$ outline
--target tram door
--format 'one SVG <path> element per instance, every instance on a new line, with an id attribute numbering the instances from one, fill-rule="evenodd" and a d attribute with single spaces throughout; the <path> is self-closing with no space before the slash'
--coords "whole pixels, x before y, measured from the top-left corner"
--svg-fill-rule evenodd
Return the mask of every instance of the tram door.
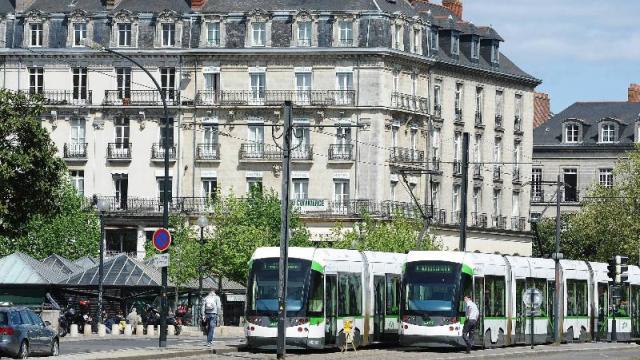
<path id="1" fill-rule="evenodd" d="M 516 279 L 516 308 L 515 331 L 515 343 L 524 343 L 526 340 L 525 336 L 526 320 L 526 310 L 523 301 L 523 293 L 526 288 L 526 283 L 525 279 Z"/>
<path id="2" fill-rule="evenodd" d="M 491 342 L 489 338 L 487 343 L 484 340 L 485 331 L 484 330 L 484 315 L 486 310 L 485 307 L 485 300 L 484 277 L 474 277 L 474 281 L 473 283 L 474 289 L 473 291 L 474 301 L 478 307 L 479 311 L 479 318 L 477 323 L 475 343 L 478 345 L 483 345 Z"/>
<path id="3" fill-rule="evenodd" d="M 604 340 L 608 340 L 608 308 L 609 310 L 608 302 L 609 298 L 608 283 L 598 283 L 598 298 L 597 319 L 596 336 L 596 340 L 600 341 Z"/>
<path id="4" fill-rule="evenodd" d="M 547 342 L 553 342 L 554 338 L 554 319 L 555 303 L 554 299 L 555 293 L 555 280 L 547 280 L 547 312 L 548 316 L 547 331 Z"/>
<path id="5" fill-rule="evenodd" d="M 325 310 L 326 314 L 325 335 L 325 345 L 332 345 L 336 343 L 337 325 L 337 274 L 326 274 Z"/>
<path id="6" fill-rule="evenodd" d="M 640 286 L 631 286 L 631 297 L 630 301 L 631 309 L 631 326 L 632 338 L 640 338 Z"/>
<path id="7" fill-rule="evenodd" d="M 381 341 L 384 333 L 385 315 L 385 276 L 376 275 L 374 278 L 374 341 Z"/>

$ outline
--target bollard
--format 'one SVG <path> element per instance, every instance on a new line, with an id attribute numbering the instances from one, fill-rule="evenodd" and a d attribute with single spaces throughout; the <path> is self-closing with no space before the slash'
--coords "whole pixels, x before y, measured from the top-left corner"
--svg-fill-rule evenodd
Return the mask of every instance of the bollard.
<path id="1" fill-rule="evenodd" d="M 120 335 L 120 331 L 119 324 L 112 324 L 111 335 L 116 336 Z"/>
<path id="2" fill-rule="evenodd" d="M 135 332 L 137 336 L 144 336 L 144 326 L 142 325 L 136 325 Z"/>
<path id="3" fill-rule="evenodd" d="M 106 336 L 106 326 L 103 324 L 98 324 L 98 333 L 97 333 L 99 337 L 103 337 Z"/>
<path id="4" fill-rule="evenodd" d="M 90 324 L 86 324 L 84 327 L 83 331 L 83 335 L 86 336 L 91 336 L 92 334 L 92 329 Z"/>
<path id="5" fill-rule="evenodd" d="M 148 325 L 147 328 L 147 334 L 148 336 L 152 336 L 153 338 L 155 332 L 154 329 L 156 328 L 152 325 Z"/>
<path id="6" fill-rule="evenodd" d="M 78 337 L 78 325 L 76 324 L 71 324 L 70 329 L 70 336 L 73 337 Z"/>
<path id="7" fill-rule="evenodd" d="M 124 335 L 127 336 L 132 336 L 132 328 L 131 324 L 126 324 L 124 330 Z"/>
<path id="8" fill-rule="evenodd" d="M 175 326 L 173 325 L 167 325 L 167 334 L 170 335 L 175 335 Z"/>

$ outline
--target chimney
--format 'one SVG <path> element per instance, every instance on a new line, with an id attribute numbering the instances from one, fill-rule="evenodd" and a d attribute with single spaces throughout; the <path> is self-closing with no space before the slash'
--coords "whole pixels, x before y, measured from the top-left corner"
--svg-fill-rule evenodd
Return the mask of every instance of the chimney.
<path id="1" fill-rule="evenodd" d="M 536 128 L 543 124 L 551 118 L 550 101 L 549 95 L 545 93 L 534 92 L 534 120 L 533 127 Z"/>
<path id="2" fill-rule="evenodd" d="M 22 13 L 27 11 L 33 4 L 34 0 L 15 0 L 11 1 L 15 7 L 16 12 Z"/>
<path id="3" fill-rule="evenodd" d="M 633 103 L 640 103 L 640 84 L 635 83 L 631 83 L 629 87 L 628 92 L 628 102 Z"/>
<path id="4" fill-rule="evenodd" d="M 206 0 L 187 0 L 192 10 L 199 11 L 200 9 L 201 11 L 204 6 L 206 2 Z"/>
<path id="5" fill-rule="evenodd" d="M 442 6 L 448 9 L 454 13 L 457 17 L 462 18 L 462 14 L 463 10 L 462 0 L 442 0 Z"/>
<path id="6" fill-rule="evenodd" d="M 105 3 L 107 10 L 112 10 L 116 8 L 119 4 L 122 1 L 120 0 L 106 0 Z"/>

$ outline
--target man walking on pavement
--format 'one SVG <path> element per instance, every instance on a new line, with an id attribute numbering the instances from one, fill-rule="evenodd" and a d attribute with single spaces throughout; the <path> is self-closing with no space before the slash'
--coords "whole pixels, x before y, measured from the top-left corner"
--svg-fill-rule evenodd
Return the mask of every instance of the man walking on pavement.
<path id="1" fill-rule="evenodd" d="M 471 296 L 467 294 L 464 296 L 466 320 L 463 327 L 462 336 L 464 341 L 466 345 L 466 353 L 470 353 L 473 345 L 474 339 L 474 335 L 479 317 L 479 311 L 477 305 L 471 300 Z"/>
<path id="2" fill-rule="evenodd" d="M 214 332 L 217 325 L 218 315 L 221 311 L 222 306 L 221 305 L 220 299 L 213 289 L 204 299 L 201 312 L 203 321 L 205 322 L 207 329 L 207 345 L 210 346 L 213 344 Z"/>

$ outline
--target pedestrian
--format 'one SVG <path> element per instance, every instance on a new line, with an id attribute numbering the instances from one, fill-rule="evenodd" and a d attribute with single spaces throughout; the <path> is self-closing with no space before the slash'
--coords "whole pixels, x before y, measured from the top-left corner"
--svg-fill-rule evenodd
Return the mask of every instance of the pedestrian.
<path id="1" fill-rule="evenodd" d="M 137 310 L 134 305 L 134 307 L 132 307 L 131 311 L 127 316 L 127 321 L 131 326 L 133 330 L 134 332 L 137 326 L 140 321 L 139 321 L 140 316 L 137 314 Z"/>
<path id="2" fill-rule="evenodd" d="M 479 311 L 477 305 L 471 300 L 471 296 L 467 294 L 464 296 L 465 308 L 465 312 L 466 320 L 463 327 L 462 336 L 464 341 L 466 345 L 466 353 L 470 353 L 473 344 L 474 338 L 474 334 L 477 326 L 477 322 L 479 318 Z"/>
<path id="3" fill-rule="evenodd" d="M 207 330 L 207 345 L 211 346 L 213 343 L 215 327 L 217 326 L 218 315 L 222 310 L 220 299 L 213 289 L 204 299 L 201 312 L 202 318 L 205 323 Z"/>

